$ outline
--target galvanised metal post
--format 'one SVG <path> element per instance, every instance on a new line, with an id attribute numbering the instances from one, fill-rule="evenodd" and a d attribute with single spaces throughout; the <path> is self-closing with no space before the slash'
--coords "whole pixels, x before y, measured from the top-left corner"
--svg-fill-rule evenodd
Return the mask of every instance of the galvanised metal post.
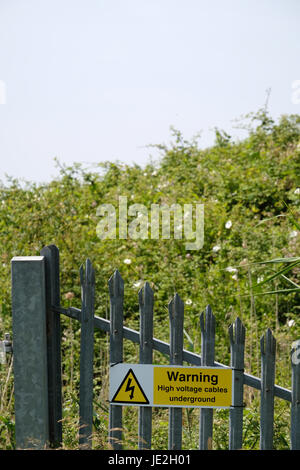
<path id="1" fill-rule="evenodd" d="M 14 257 L 11 262 L 12 272 L 12 298 L 14 369 L 15 430 L 16 442 L 17 449 L 42 449 L 48 446 L 49 438 L 48 403 L 47 356 L 46 321 L 45 263 L 45 258 L 41 256 L 31 257 Z"/>

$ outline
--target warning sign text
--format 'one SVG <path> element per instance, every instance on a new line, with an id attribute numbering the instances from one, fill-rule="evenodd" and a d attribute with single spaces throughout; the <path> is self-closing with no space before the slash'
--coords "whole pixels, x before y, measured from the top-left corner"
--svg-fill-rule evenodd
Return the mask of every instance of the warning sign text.
<path id="1" fill-rule="evenodd" d="M 187 406 L 208 406 L 227 407 L 231 405 L 232 397 L 232 369 L 210 368 L 201 369 L 197 368 L 178 368 L 174 367 L 169 368 L 163 367 L 154 367 L 154 382 L 154 404 L 170 406 L 182 405 Z"/>

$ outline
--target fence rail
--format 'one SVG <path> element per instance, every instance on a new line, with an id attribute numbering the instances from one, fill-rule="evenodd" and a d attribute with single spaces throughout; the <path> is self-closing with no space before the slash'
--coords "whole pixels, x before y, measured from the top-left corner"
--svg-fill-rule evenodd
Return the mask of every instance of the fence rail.
<path id="1" fill-rule="evenodd" d="M 195 366 L 231 367 L 234 375 L 233 401 L 229 416 L 229 449 L 241 449 L 243 445 L 243 398 L 244 384 L 260 391 L 260 449 L 269 449 L 273 448 L 274 398 L 278 397 L 291 403 L 291 449 L 300 449 L 300 365 L 292 362 L 292 390 L 275 385 L 276 341 L 269 328 L 261 339 L 261 378 L 248 374 L 244 371 L 245 329 L 239 317 L 229 328 L 230 351 L 231 357 L 230 366 L 215 361 L 215 318 L 209 305 L 200 316 L 201 344 L 201 355 L 183 349 L 184 303 L 177 293 L 168 304 L 170 327 L 170 344 L 153 337 L 154 294 L 147 281 L 139 293 L 140 332 L 123 325 L 124 283 L 120 273 L 116 270 L 108 281 L 110 301 L 110 320 L 95 316 L 95 274 L 90 260 L 80 267 L 81 299 L 81 309 L 71 307 L 65 308 L 60 305 L 59 253 L 55 244 L 42 248 L 40 257 L 16 257 L 12 259 L 12 292 L 15 393 L 15 423 L 17 448 L 42 448 L 46 446 L 57 447 L 62 444 L 62 416 L 61 335 L 60 316 L 64 315 L 79 321 L 81 326 L 79 413 L 79 448 L 92 449 L 94 330 L 99 329 L 108 333 L 110 337 L 110 364 L 123 362 L 123 339 L 139 344 L 139 364 L 152 364 L 154 349 L 170 357 L 170 365 L 181 365 L 185 362 Z M 152 407 L 140 406 L 138 421 L 138 449 L 151 449 L 152 427 Z M 122 449 L 122 406 L 111 405 L 109 409 L 109 443 L 113 449 Z M 199 449 L 210 449 L 213 436 L 213 420 L 214 412 L 212 408 L 200 408 Z M 182 445 L 182 408 L 169 408 L 169 449 L 180 449 Z"/>

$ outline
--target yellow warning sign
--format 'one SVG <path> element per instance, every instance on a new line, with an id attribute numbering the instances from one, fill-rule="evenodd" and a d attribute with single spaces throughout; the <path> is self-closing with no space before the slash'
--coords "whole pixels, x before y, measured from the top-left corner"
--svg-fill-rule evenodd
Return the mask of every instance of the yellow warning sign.
<path id="1" fill-rule="evenodd" d="M 234 373 L 232 369 L 224 367 L 187 366 L 140 364 L 127 364 L 119 363 L 111 366 L 110 371 L 110 389 L 109 393 L 110 403 L 120 405 L 171 407 L 227 408 L 232 406 Z"/>
<path id="2" fill-rule="evenodd" d="M 232 369 L 218 368 L 169 367 L 159 367 L 155 366 L 153 378 L 153 399 L 154 405 L 176 406 L 213 407 L 230 407 L 232 404 Z"/>
<path id="3" fill-rule="evenodd" d="M 149 401 L 137 379 L 132 369 L 129 370 L 124 379 L 117 390 L 111 401 L 113 403 L 123 403 L 145 405 L 149 404 Z"/>

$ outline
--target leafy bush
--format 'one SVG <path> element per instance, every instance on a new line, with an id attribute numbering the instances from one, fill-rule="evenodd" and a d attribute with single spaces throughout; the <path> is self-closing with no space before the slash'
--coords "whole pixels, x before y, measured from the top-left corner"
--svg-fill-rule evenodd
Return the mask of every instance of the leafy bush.
<path id="1" fill-rule="evenodd" d="M 290 218 L 289 207 L 297 217 L 299 209 L 300 139 L 300 115 L 283 116 L 276 124 L 264 109 L 246 118 L 249 123 L 247 138 L 234 142 L 229 135 L 217 129 L 215 145 L 201 150 L 196 140 L 186 141 L 178 130 L 172 130 L 173 140 L 168 146 L 159 146 L 161 156 L 157 162 L 150 161 L 145 167 L 108 162 L 99 164 L 92 172 L 78 163 L 68 167 L 57 162 L 61 176 L 46 184 L 25 183 L 12 178 L 0 184 L 0 254 L 1 258 L 0 321 L 1 335 L 11 330 L 10 263 L 12 256 L 38 255 L 42 247 L 54 243 L 59 247 L 61 260 L 61 296 L 63 305 L 80 307 L 79 267 L 89 256 L 96 271 L 96 315 L 109 317 L 108 279 L 117 267 L 125 281 L 125 324 L 138 329 L 139 320 L 137 291 L 143 282 L 149 281 L 155 295 L 155 337 L 168 341 L 168 322 L 167 303 L 176 290 L 185 302 L 185 347 L 189 347 L 191 340 L 196 351 L 200 351 L 199 313 L 210 303 L 217 319 L 216 360 L 229 363 L 228 325 L 239 315 L 246 327 L 246 370 L 253 374 L 260 374 L 259 339 L 267 327 L 272 327 L 278 340 L 276 379 L 283 386 L 290 386 L 289 352 L 292 340 L 300 336 L 299 311 L 299 290 L 261 296 L 265 291 L 285 290 L 296 284 L 300 266 L 295 265 L 288 273 L 274 277 L 274 264 L 259 264 L 259 262 L 283 258 L 299 258 L 300 237 Z M 129 203 L 143 203 L 149 210 L 152 203 L 203 203 L 205 208 L 205 235 L 203 249 L 196 251 L 187 251 L 183 240 L 99 239 L 96 230 L 99 219 L 96 207 L 107 202 L 118 208 L 118 196 L 127 196 Z M 65 318 L 63 322 L 63 367 L 65 419 L 76 420 L 78 409 L 75 398 L 78 389 L 79 369 L 79 325 Z M 95 408 L 95 432 L 102 430 L 107 420 L 107 339 L 104 333 L 96 332 L 95 389 L 97 397 Z M 13 400 L 10 393 L 6 393 L 0 425 L 0 447 L 12 447 Z M 191 425 L 194 414 L 186 417 L 185 445 L 197 445 Z M 248 399 L 249 410 L 245 416 L 248 437 L 258 419 Z M 72 427 L 71 431 L 65 431 L 65 447 L 75 447 L 76 433 Z M 126 345 L 126 360 L 137 361 L 138 350 L 135 345 Z M 217 446 L 226 447 L 224 440 L 225 432 L 221 425 L 216 433 Z M 157 431 L 157 447 L 165 442 L 161 435 L 162 426 Z M 2 368 L 1 388 L 7 379 L 7 370 Z M 255 446 L 257 431 L 248 447 Z M 165 422 L 162 414 L 156 422 Z M 223 423 L 225 418 L 219 413 L 218 417 Z M 261 283 L 269 277 L 273 277 L 265 284 Z M 278 269 L 287 266 L 281 262 Z M 100 447 L 106 445 L 100 440 Z"/>

